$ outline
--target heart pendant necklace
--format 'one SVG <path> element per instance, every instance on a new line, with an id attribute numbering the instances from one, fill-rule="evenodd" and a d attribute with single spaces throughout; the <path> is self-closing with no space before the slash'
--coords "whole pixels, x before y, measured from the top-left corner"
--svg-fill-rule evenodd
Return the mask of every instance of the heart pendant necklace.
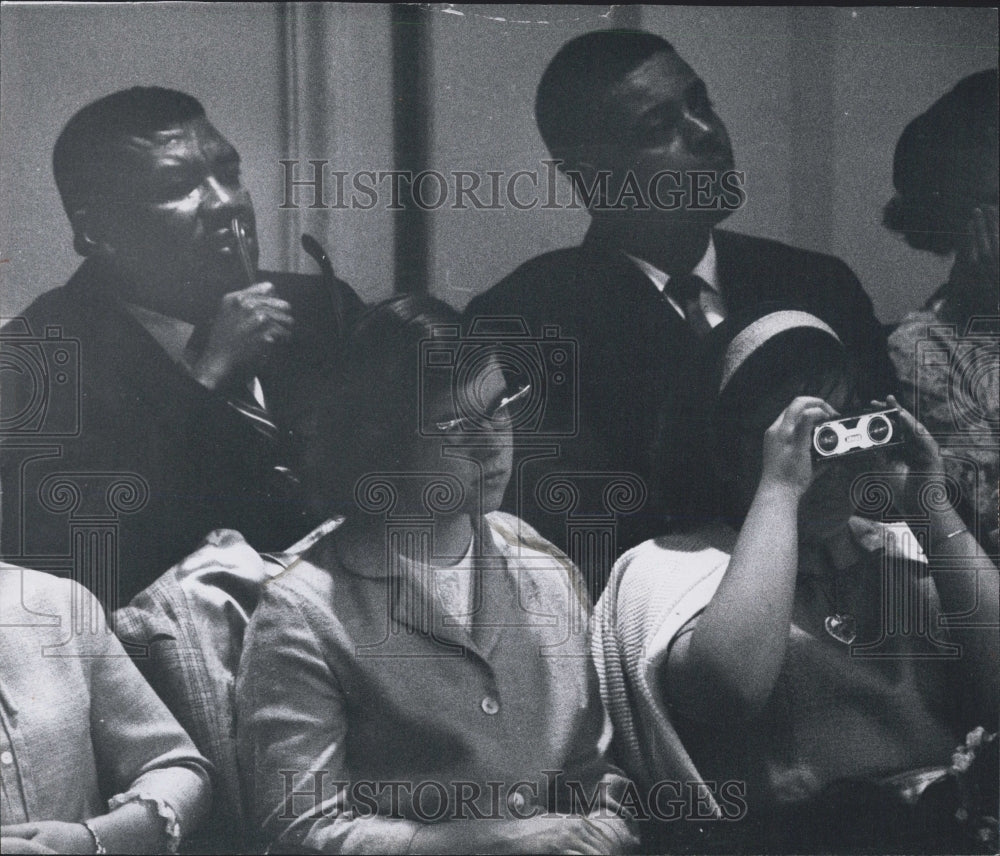
<path id="1" fill-rule="evenodd" d="M 837 612 L 826 617 L 824 622 L 824 626 L 827 632 L 832 638 L 841 643 L 847 645 L 851 645 L 855 640 L 857 635 L 856 620 L 854 616 L 850 614 Z"/>
<path id="2" fill-rule="evenodd" d="M 825 617 L 824 624 L 825 630 L 832 638 L 841 643 L 850 646 L 855 640 L 857 636 L 857 623 L 853 614 L 841 610 L 840 584 L 841 580 L 841 572 L 834 570 L 833 577 L 833 613 Z"/>

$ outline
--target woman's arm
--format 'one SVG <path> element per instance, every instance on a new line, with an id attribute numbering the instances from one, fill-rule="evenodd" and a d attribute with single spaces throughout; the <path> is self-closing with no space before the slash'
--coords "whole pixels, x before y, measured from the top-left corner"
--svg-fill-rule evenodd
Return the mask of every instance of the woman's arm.
<path id="1" fill-rule="evenodd" d="M 996 567 L 969 531 L 956 511 L 940 503 L 926 501 L 928 486 L 945 475 L 945 469 L 938 445 L 929 432 L 890 395 L 889 406 L 899 407 L 908 437 L 905 483 L 898 492 L 905 513 L 928 516 L 930 525 L 928 549 L 930 567 L 944 616 L 956 616 L 947 626 L 950 638 L 961 647 L 959 666 L 968 707 L 967 714 L 969 728 L 979 725 L 995 730 L 1000 708 L 1000 577 Z"/>
<path id="2" fill-rule="evenodd" d="M 85 614 L 99 616 L 99 627 L 88 627 L 75 639 L 89 699 L 89 738 L 100 778 L 114 795 L 107 813 L 88 819 L 89 830 L 82 823 L 51 819 L 5 827 L 3 833 L 30 840 L 32 844 L 60 853 L 92 853 L 99 843 L 108 853 L 160 853 L 176 847 L 181 834 L 192 831 L 207 812 L 211 801 L 207 762 L 197 751 L 192 741 L 139 672 L 105 622 L 103 611 L 92 594 L 73 584 L 74 596 L 90 600 Z"/>
<path id="3" fill-rule="evenodd" d="M 790 626 L 798 566 L 798 503 L 814 477 L 810 451 L 813 427 L 837 415 L 821 398 L 801 397 L 795 399 L 767 430 L 764 439 L 762 475 L 724 577 L 692 633 L 681 635 L 671 650 L 667 666 L 671 702 L 705 723 L 724 718 L 753 716 L 769 698 L 783 663 Z"/>
<path id="4" fill-rule="evenodd" d="M 14 837 L 14 841 L 25 841 L 34 849 L 25 850 L 13 849 L 20 845 L 12 844 L 10 852 L 29 852 L 71 854 L 95 854 L 99 843 L 105 852 L 112 854 L 161 854 L 171 848 L 170 838 L 165 832 L 165 823 L 151 804 L 134 801 L 125 804 L 103 815 L 86 822 L 40 821 L 4 827 L 3 833 Z M 8 852 L 6 843 L 9 839 L 5 837 L 4 853 Z"/>
<path id="5" fill-rule="evenodd" d="M 209 762 L 200 755 L 191 739 L 140 673 L 113 634 L 109 632 L 98 635 L 100 650 L 90 663 L 91 735 L 99 771 L 112 790 L 108 813 L 92 819 L 91 826 L 109 852 L 159 852 L 176 847 L 181 837 L 194 831 L 207 815 L 211 804 Z"/>

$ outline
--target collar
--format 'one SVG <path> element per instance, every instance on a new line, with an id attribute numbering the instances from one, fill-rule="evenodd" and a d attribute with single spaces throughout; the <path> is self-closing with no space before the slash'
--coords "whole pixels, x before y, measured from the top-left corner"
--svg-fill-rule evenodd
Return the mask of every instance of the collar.
<path id="1" fill-rule="evenodd" d="M 149 308 L 122 301 L 123 306 L 157 342 L 174 362 L 182 365 L 186 363 L 186 350 L 195 328 L 191 323 L 165 315 Z"/>
<path id="2" fill-rule="evenodd" d="M 384 556 L 384 546 L 344 543 L 337 544 L 337 531 L 323 541 L 336 556 L 319 557 L 319 566 L 326 566 L 323 558 L 331 558 L 350 573 L 364 578 L 385 580 L 390 613 L 393 620 L 420 633 L 433 635 L 437 643 L 459 655 L 462 647 L 470 648 L 487 660 L 499 642 L 502 632 L 515 619 L 507 614 L 524 594 L 520 589 L 521 581 L 518 575 L 506 572 L 509 567 L 510 547 L 484 516 L 473 520 L 472 556 L 476 569 L 479 602 L 501 611 L 502 620 L 479 624 L 472 633 L 460 625 L 439 625 L 434 616 L 444 613 L 433 583 L 432 564 L 395 557 L 387 563 Z"/>
<path id="3" fill-rule="evenodd" d="M 317 548 L 334 553 L 336 562 L 353 575 L 370 579 L 377 579 L 389 576 L 403 576 L 407 570 L 411 570 L 420 563 L 402 556 L 394 556 L 387 562 L 385 554 L 385 542 L 375 546 L 363 541 L 350 540 L 343 537 L 343 532 L 334 531 L 320 541 Z M 473 520 L 472 556 L 477 560 L 492 556 L 494 561 L 510 554 L 510 547 L 484 516 Z M 326 565 L 321 558 L 315 564 Z M 431 562 L 424 567 L 432 567 Z"/>
<path id="4" fill-rule="evenodd" d="M 849 519 L 848 524 L 856 545 L 863 550 L 870 552 L 884 549 L 887 556 L 904 560 L 927 564 L 928 560 L 915 534 L 906 523 L 901 521 L 888 523 L 855 516 Z"/>
<path id="5" fill-rule="evenodd" d="M 714 238 L 714 234 L 710 233 L 708 245 L 702 257 L 690 273 L 701 278 L 712 292 L 719 294 L 717 256 Z M 669 275 L 644 259 L 625 253 L 623 254 L 635 263 L 653 283 L 659 291 L 663 292 L 670 279 Z"/>

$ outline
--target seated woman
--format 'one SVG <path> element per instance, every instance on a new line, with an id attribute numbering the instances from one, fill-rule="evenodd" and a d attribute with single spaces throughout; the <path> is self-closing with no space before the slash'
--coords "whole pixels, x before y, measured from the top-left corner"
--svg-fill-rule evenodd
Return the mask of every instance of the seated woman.
<path id="1" fill-rule="evenodd" d="M 343 511 L 347 520 L 267 585 L 248 629 L 236 687 L 239 755 L 249 806 L 272 849 L 301 848 L 329 853 L 622 852 L 634 843 L 617 798 L 628 783 L 606 759 L 607 724 L 588 650 L 587 603 L 578 571 L 567 558 L 518 519 L 496 511 L 510 476 L 513 418 L 531 410 L 531 389 L 508 390 L 498 360 L 478 344 L 464 359 L 460 341 L 434 337 L 441 324 L 457 329 L 460 316 L 443 303 L 425 296 L 404 296 L 375 307 L 359 320 L 348 339 L 342 378 L 308 444 L 310 491 L 329 515 Z"/>
<path id="2" fill-rule="evenodd" d="M 714 453 L 730 508 L 728 519 L 695 532 L 648 541 L 622 556 L 595 613 L 594 652 L 627 773 L 643 786 L 661 780 L 714 783 L 705 799 L 717 818 L 741 822 L 708 824 L 720 833 L 701 842 L 701 849 L 795 852 L 948 848 L 952 806 L 935 815 L 928 805 L 916 824 L 902 807 L 945 772 L 956 746 L 976 724 L 995 732 L 998 713 L 998 574 L 935 484 L 944 472 L 937 446 L 904 409 L 899 412 L 905 444 L 896 462 L 871 451 L 815 462 L 811 454 L 813 430 L 820 422 L 861 411 L 847 384 L 841 342 L 824 322 L 801 311 L 771 311 L 737 330 L 718 361 Z M 892 520 L 911 514 L 926 534 L 923 550 L 907 524 L 857 517 L 854 504 Z M 662 841 L 682 838 L 686 824 L 673 824 Z"/>
<path id="3" fill-rule="evenodd" d="M 141 853 L 176 852 L 181 836 L 195 830 L 211 804 L 207 762 L 143 678 L 104 621 L 104 614 L 96 599 L 77 583 L 51 575 L 0 563 L 0 783 L 0 850 L 4 853 Z"/>
<path id="4" fill-rule="evenodd" d="M 937 289 L 921 309 L 908 314 L 889 338 L 889 352 L 899 379 L 902 400 L 940 442 L 947 471 L 963 488 L 959 511 L 992 555 L 1000 551 L 1000 493 L 1000 358 L 998 354 L 1000 285 L 998 262 L 998 71 L 994 68 L 965 78 L 904 129 L 895 149 L 893 176 L 896 193 L 884 210 L 884 225 L 903 236 L 910 247 L 953 259 L 947 282 Z"/>

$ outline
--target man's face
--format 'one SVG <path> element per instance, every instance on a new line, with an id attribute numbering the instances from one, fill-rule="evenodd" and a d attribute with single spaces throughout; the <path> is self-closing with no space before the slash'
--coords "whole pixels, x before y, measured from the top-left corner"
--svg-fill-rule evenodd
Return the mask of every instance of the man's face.
<path id="1" fill-rule="evenodd" d="M 126 299 L 195 323 L 211 318 L 221 295 L 247 286 L 230 226 L 234 215 L 239 215 L 246 227 L 255 268 L 258 253 L 252 199 L 241 183 L 239 154 L 204 117 L 146 135 L 124 138 L 115 149 L 117 174 L 91 205 L 92 223 L 100 254 L 126 279 L 131 290 Z"/>
<path id="2" fill-rule="evenodd" d="M 718 176 L 733 169 L 733 154 L 728 134 L 722 121 L 715 113 L 704 83 L 683 59 L 671 51 L 662 51 L 649 58 L 606 91 L 599 107 L 610 135 L 608 144 L 600 148 L 595 156 L 597 168 L 611 170 L 614 176 L 610 182 L 612 197 L 630 172 L 642 192 L 651 194 L 649 217 L 691 217 L 690 196 L 699 184 L 703 189 L 698 201 L 703 203 L 719 194 L 717 180 L 690 176 L 691 171 L 699 171 Z M 716 222 L 730 211 L 709 210 L 694 215 Z M 680 174 L 680 183 L 667 173 Z M 691 192 L 678 194 L 689 187 Z"/>

